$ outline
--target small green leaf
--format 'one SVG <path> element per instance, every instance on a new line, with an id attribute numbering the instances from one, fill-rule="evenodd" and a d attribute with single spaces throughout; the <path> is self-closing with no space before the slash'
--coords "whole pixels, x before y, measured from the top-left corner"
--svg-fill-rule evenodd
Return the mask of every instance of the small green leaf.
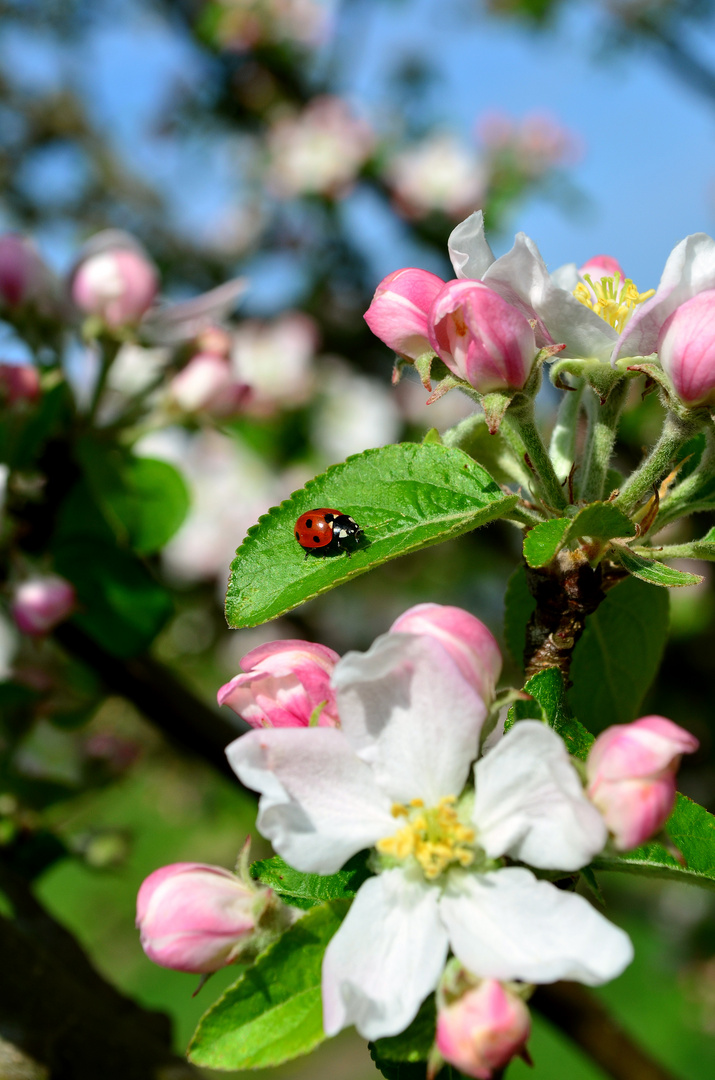
<path id="1" fill-rule="evenodd" d="M 315 908 L 302 917 L 256 960 L 253 964 L 202 1017 L 188 1050 L 189 1059 L 196 1065 L 217 1069 L 236 1070 L 274 1066 L 308 1052 L 325 1039 L 322 1024 L 321 978 L 322 961 L 326 946 L 338 928 L 349 907 L 349 901 L 333 901 Z"/>
<path id="2" fill-rule="evenodd" d="M 684 572 L 638 555 L 629 549 L 619 544 L 614 546 L 613 551 L 620 562 L 628 572 L 635 577 L 651 584 L 663 587 L 680 587 L 698 584 L 704 580 L 702 576 Z"/>
<path id="3" fill-rule="evenodd" d="M 544 566 L 551 562 L 565 541 L 571 523 L 569 518 L 555 518 L 540 523 L 525 534 L 523 547 L 525 559 L 529 566 L 534 567 Z"/>
<path id="4" fill-rule="evenodd" d="M 620 871 L 684 881 L 715 889 L 715 817 L 698 804 L 679 793 L 677 797 L 675 807 L 665 827 L 666 833 L 685 858 L 686 865 L 682 866 L 663 844 L 655 839 L 630 852 L 602 854 L 591 864 L 594 869 Z"/>
<path id="5" fill-rule="evenodd" d="M 544 721 L 556 731 L 564 741 L 570 754 L 582 759 L 586 758 L 594 738 L 572 714 L 567 702 L 563 679 L 557 668 L 549 668 L 535 674 L 524 686 L 524 691 L 532 696 L 532 701 L 517 701 L 511 706 L 505 726 L 505 731 L 520 720 L 531 718 Z"/>
<path id="6" fill-rule="evenodd" d="M 535 599 L 529 590 L 525 568 L 522 563 L 510 577 L 507 584 L 505 599 L 504 630 L 505 641 L 512 656 L 523 671 L 524 665 L 524 653 L 526 642 L 526 629 L 529 621 L 536 607 Z"/>
<path id="7" fill-rule="evenodd" d="M 617 537 L 632 537 L 635 532 L 635 527 L 629 518 L 613 504 L 608 502 L 595 502 L 583 508 L 573 519 L 567 535 L 567 541 L 583 537 L 590 537 L 603 540 L 607 540 Z"/>
<path id="8" fill-rule="evenodd" d="M 587 617 L 585 632 L 575 647 L 570 674 L 574 685 L 567 691 L 567 699 L 572 710 L 588 730 L 597 732 L 611 724 L 628 722 L 636 717 L 639 706 L 658 669 L 667 637 L 669 602 L 668 594 L 630 576 L 611 589 L 597 610 Z"/>
<path id="9" fill-rule="evenodd" d="M 357 890 L 370 875 L 366 862 L 366 852 L 356 854 L 337 874 L 327 876 L 303 873 L 293 869 L 278 856 L 256 862 L 251 867 L 251 876 L 262 884 L 269 887 L 281 895 L 285 902 L 300 908 L 308 909 L 333 899 L 352 899 Z"/>
<path id="10" fill-rule="evenodd" d="M 107 446 L 89 438 L 79 441 L 76 452 L 95 499 L 120 543 L 130 546 L 139 554 L 148 555 L 160 550 L 176 532 L 184 520 L 189 507 L 189 496 L 185 482 L 177 470 L 167 462 L 148 458 L 139 458 L 113 447 Z"/>
<path id="11" fill-rule="evenodd" d="M 249 531 L 233 562 L 226 600 L 226 614 L 229 625 L 235 628 L 254 625 L 273 619 L 310 599 L 389 560 L 460 535 L 509 512 L 518 500 L 518 496 L 506 496 L 485 470 L 460 451 L 435 444 L 407 443 L 369 450 L 327 470 L 258 521 Z M 294 523 L 302 513 L 317 507 L 334 507 L 354 517 L 366 535 L 352 555 L 342 552 L 325 556 L 304 552 L 294 537 Z"/>

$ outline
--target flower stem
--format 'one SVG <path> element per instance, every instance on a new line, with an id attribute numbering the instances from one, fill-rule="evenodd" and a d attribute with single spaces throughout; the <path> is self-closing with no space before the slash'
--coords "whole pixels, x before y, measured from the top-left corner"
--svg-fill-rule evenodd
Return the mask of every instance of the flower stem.
<path id="1" fill-rule="evenodd" d="M 584 381 L 579 379 L 576 386 L 564 392 L 564 395 L 558 410 L 557 419 L 551 437 L 549 452 L 556 474 L 562 481 L 566 479 L 575 461 L 576 447 L 576 434 L 584 387 Z"/>
<path id="2" fill-rule="evenodd" d="M 580 497 L 587 502 L 603 499 L 606 477 L 611 460 L 619 421 L 627 393 L 629 382 L 624 378 L 615 383 L 605 401 L 601 403 L 594 391 L 589 392 L 589 428 L 584 456 L 584 469 L 580 487 Z"/>
<path id="3" fill-rule="evenodd" d="M 522 439 L 530 463 L 549 508 L 559 511 L 565 510 L 568 502 L 535 422 L 533 398 L 520 394 L 515 399 L 506 412 L 504 422 L 514 426 Z"/>
<path id="4" fill-rule="evenodd" d="M 651 533 L 655 534 L 671 522 L 695 512 L 710 509 L 713 504 L 713 475 L 715 471 L 715 430 L 709 424 L 705 429 L 706 444 L 700 461 L 696 469 L 676 486 L 662 503 Z"/>
<path id="5" fill-rule="evenodd" d="M 98 372 L 87 413 L 87 423 L 92 424 L 95 419 L 110 369 L 118 353 L 122 343 L 109 338 L 101 338 L 98 342 L 100 352 Z"/>
<path id="6" fill-rule="evenodd" d="M 644 496 L 652 492 L 653 488 L 663 479 L 681 448 L 699 429 L 703 425 L 703 420 L 692 420 L 679 417 L 670 411 L 666 416 L 660 438 L 644 462 L 631 475 L 615 501 L 615 505 L 626 514 L 632 513 Z"/>

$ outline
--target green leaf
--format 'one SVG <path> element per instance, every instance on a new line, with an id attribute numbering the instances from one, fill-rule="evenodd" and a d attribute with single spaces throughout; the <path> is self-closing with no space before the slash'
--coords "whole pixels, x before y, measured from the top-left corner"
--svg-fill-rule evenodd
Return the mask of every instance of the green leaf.
<path id="1" fill-rule="evenodd" d="M 86 437 L 77 444 L 76 452 L 96 502 L 120 543 L 130 546 L 139 554 L 146 555 L 156 552 L 168 542 L 183 522 L 189 507 L 189 496 L 185 482 L 177 470 L 166 462 L 149 458 L 139 458 Z"/>
<path id="2" fill-rule="evenodd" d="M 555 518 L 540 523 L 525 534 L 523 547 L 525 561 L 532 567 L 541 567 L 551 562 L 564 542 L 571 523 L 568 518 Z"/>
<path id="3" fill-rule="evenodd" d="M 356 854 L 338 873 L 327 876 L 303 873 L 292 868 L 278 856 L 253 863 L 250 870 L 252 878 L 269 887 L 282 896 L 285 902 L 297 907 L 308 909 L 333 899 L 352 899 L 357 890 L 370 875 L 366 862 L 366 852 Z"/>
<path id="4" fill-rule="evenodd" d="M 635 527 L 629 518 L 613 504 L 608 502 L 595 502 L 585 507 L 573 518 L 567 537 L 567 541 L 583 537 L 590 537 L 603 540 L 607 540 L 617 537 L 632 537 L 635 532 Z"/>
<path id="5" fill-rule="evenodd" d="M 525 566 L 521 564 L 510 577 L 507 584 L 505 599 L 504 630 L 505 641 L 512 656 L 523 671 L 524 665 L 524 653 L 526 642 L 526 628 L 531 617 L 536 608 L 536 601 L 529 589 L 527 579 Z"/>
<path id="6" fill-rule="evenodd" d="M 665 831 L 686 860 L 686 866 L 682 866 L 663 844 L 655 839 L 630 852 L 602 854 L 592 864 L 593 869 L 620 871 L 684 881 L 715 889 L 715 817 L 702 807 L 678 792 L 674 810 L 666 824 Z"/>
<path id="7" fill-rule="evenodd" d="M 613 550 L 618 560 L 630 574 L 639 579 L 654 585 L 665 587 L 680 587 L 698 584 L 704 580 L 702 576 L 684 572 L 638 555 L 629 549 L 619 544 L 614 546 Z"/>
<path id="8" fill-rule="evenodd" d="M 308 1052 L 325 1039 L 322 1025 L 321 972 L 323 956 L 326 947 L 348 911 L 349 901 L 336 900 L 315 908 L 302 917 L 257 959 L 253 964 L 202 1017 L 188 1050 L 189 1059 L 196 1065 L 217 1069 L 234 1070 L 275 1066 Z"/>
<path id="9" fill-rule="evenodd" d="M 505 495 L 488 474 L 463 452 L 440 445 L 407 443 L 369 450 L 327 470 L 258 521 L 249 531 L 233 562 L 226 600 L 226 614 L 229 625 L 236 628 L 263 623 L 330 589 L 396 557 L 454 537 L 510 512 L 519 497 Z M 354 554 L 341 552 L 324 556 L 304 552 L 294 539 L 294 522 L 306 511 L 323 506 L 336 508 L 354 517 L 366 534 Z"/>
<path id="10" fill-rule="evenodd" d="M 570 673 L 574 685 L 566 692 L 569 705 L 588 730 L 597 732 L 611 724 L 628 722 L 637 716 L 640 704 L 658 669 L 668 633 L 669 594 L 629 576 L 611 589 L 597 610 L 587 617 L 585 631 L 575 648 Z"/>
<path id="11" fill-rule="evenodd" d="M 77 589 L 78 611 L 73 620 L 115 656 L 130 657 L 146 650 L 173 611 L 171 596 L 151 575 L 144 565 L 130 553 L 102 542 L 98 537 L 78 537 L 59 541 L 54 553 L 55 566 L 58 572 L 69 579 Z"/>
<path id="12" fill-rule="evenodd" d="M 532 696 L 532 701 L 517 701 L 510 708 L 505 728 L 507 730 L 520 720 L 532 718 L 546 722 L 559 734 L 564 741 L 570 754 L 582 759 L 586 758 L 594 738 L 572 714 L 567 702 L 563 679 L 557 668 L 549 668 L 535 674 L 524 686 L 524 691 Z"/>

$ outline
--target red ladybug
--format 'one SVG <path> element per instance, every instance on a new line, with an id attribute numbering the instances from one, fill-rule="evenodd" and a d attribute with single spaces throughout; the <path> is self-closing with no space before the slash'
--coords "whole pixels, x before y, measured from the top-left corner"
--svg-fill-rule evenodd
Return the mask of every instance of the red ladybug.
<path id="1" fill-rule="evenodd" d="M 350 545 L 358 543 L 364 532 L 351 516 L 330 508 L 318 508 L 302 514 L 296 522 L 294 532 L 297 541 L 306 552 L 306 556 L 320 548 L 325 553 L 345 550 L 350 557 Z"/>

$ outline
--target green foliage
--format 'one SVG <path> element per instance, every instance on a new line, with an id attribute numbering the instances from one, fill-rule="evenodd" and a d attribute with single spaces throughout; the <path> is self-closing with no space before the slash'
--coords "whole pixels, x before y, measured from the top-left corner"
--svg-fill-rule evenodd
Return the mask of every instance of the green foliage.
<path id="1" fill-rule="evenodd" d="M 505 728 L 507 730 L 520 720 L 532 718 L 543 721 L 553 728 L 562 738 L 571 754 L 582 759 L 586 758 L 594 738 L 572 714 L 567 702 L 563 680 L 560 672 L 554 667 L 539 672 L 526 682 L 524 688 L 525 692 L 531 695 L 532 701 L 516 701 L 510 708 Z"/>
<path id="2" fill-rule="evenodd" d="M 202 1017 L 189 1047 L 188 1056 L 194 1064 L 216 1069 L 231 1070 L 275 1066 L 310 1051 L 325 1038 L 322 1026 L 321 972 L 324 950 L 348 911 L 349 901 L 337 900 L 318 906 L 301 918 L 258 958 L 255 962 Z"/>
<path id="3" fill-rule="evenodd" d="M 518 496 L 507 496 L 484 470 L 463 452 L 434 444 L 407 443 L 369 450 L 327 470 L 258 521 L 250 530 L 233 561 L 226 600 L 226 617 L 231 627 L 251 626 L 277 617 L 298 605 L 389 560 L 454 537 L 510 512 Z M 323 506 L 336 508 L 354 517 L 366 534 L 353 555 L 311 553 L 307 557 L 294 538 L 294 523 L 303 512 Z"/>
<path id="4" fill-rule="evenodd" d="M 619 537 L 629 537 L 634 535 L 634 526 L 628 517 L 611 503 L 595 502 L 585 507 L 573 518 L 557 518 L 540 523 L 527 533 L 524 540 L 524 555 L 528 564 L 533 567 L 546 566 L 555 556 L 561 547 L 578 539 L 586 537 L 604 541 Z"/>
<path id="5" fill-rule="evenodd" d="M 33 468 L 46 443 L 60 434 L 63 426 L 70 421 L 73 411 L 72 395 L 66 382 L 58 377 L 54 384 L 46 388 L 36 403 L 1 410 L 0 425 L 0 461 L 20 470 Z"/>
<path id="6" fill-rule="evenodd" d="M 658 840 L 652 840 L 632 851 L 624 853 L 606 853 L 598 857 L 592 865 L 595 869 L 622 871 L 689 882 L 710 888 L 715 888 L 715 817 L 698 804 L 678 793 L 675 806 L 664 830 L 685 859 L 685 866 L 676 858 L 676 854 Z"/>
<path id="7" fill-rule="evenodd" d="M 529 621 L 536 608 L 536 601 L 529 589 L 524 565 L 520 565 L 508 579 L 505 600 L 504 633 L 506 643 L 512 656 L 522 670 L 524 666 L 523 658 L 526 640 L 526 628 Z"/>
<path id="8" fill-rule="evenodd" d="M 570 672 L 573 683 L 567 694 L 569 705 L 587 729 L 597 732 L 611 724 L 628 722 L 636 717 L 642 700 L 658 669 L 668 633 L 668 594 L 630 576 L 611 589 L 597 610 L 587 618 L 585 631 L 575 648 Z"/>
<path id="9" fill-rule="evenodd" d="M 521 453 L 516 453 L 514 447 L 506 438 L 507 431 L 511 440 L 519 439 L 517 433 L 503 428 L 493 434 L 489 431 L 484 413 L 480 411 L 469 416 L 454 427 L 443 433 L 442 440 L 445 446 L 461 449 L 481 464 L 498 483 L 507 485 L 515 483 L 528 490 L 534 479 L 523 463 L 524 446 L 519 447 Z"/>
<path id="10" fill-rule="evenodd" d="M 256 862 L 251 865 L 251 876 L 262 884 L 269 887 L 282 896 L 285 902 L 299 908 L 308 909 L 333 899 L 352 899 L 360 886 L 371 875 L 366 864 L 367 853 L 357 853 L 338 873 L 326 876 L 303 873 L 292 868 L 278 856 Z"/>
<path id="11" fill-rule="evenodd" d="M 629 573 L 645 582 L 662 587 L 680 587 L 698 584 L 703 580 L 702 576 L 681 571 L 644 557 L 619 544 L 615 549 L 616 554 L 619 561 Z"/>
<path id="12" fill-rule="evenodd" d="M 86 437 L 78 444 L 76 452 L 95 500 L 120 543 L 129 546 L 140 555 L 148 555 L 160 550 L 181 526 L 189 507 L 189 496 L 184 480 L 173 466 L 165 462 L 148 458 L 139 458 Z"/>

